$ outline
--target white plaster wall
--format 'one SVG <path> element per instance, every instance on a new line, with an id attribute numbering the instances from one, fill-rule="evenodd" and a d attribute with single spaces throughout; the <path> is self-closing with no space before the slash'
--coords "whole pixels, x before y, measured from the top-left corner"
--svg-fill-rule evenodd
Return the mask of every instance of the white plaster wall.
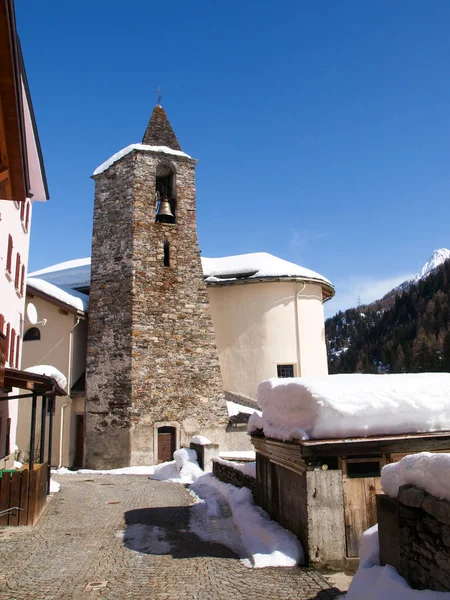
<path id="1" fill-rule="evenodd" d="M 54 366 L 65 375 L 68 380 L 67 392 L 82 373 L 85 367 L 86 339 L 87 320 L 81 319 L 77 326 L 77 316 L 48 300 L 38 296 L 30 290 L 27 294 L 27 302 L 33 302 L 37 309 L 39 320 L 47 319 L 46 326 L 38 325 L 41 335 L 41 341 L 31 341 L 23 343 L 23 369 L 40 364 L 46 364 Z M 56 406 L 53 421 L 52 465 L 57 465 L 61 462 L 63 466 L 72 466 L 75 454 L 75 414 L 81 414 L 84 410 L 83 401 L 77 398 L 73 402 L 70 396 L 56 397 Z M 22 400 L 19 409 L 19 420 L 17 430 L 17 444 L 21 450 L 28 451 L 31 416 L 31 401 Z M 64 410 L 64 419 L 62 420 L 63 405 L 69 404 Z M 63 427 L 62 448 L 61 444 L 61 427 Z M 25 330 L 32 326 L 27 324 Z M 40 409 L 38 415 L 38 424 L 40 416 Z"/>
<path id="2" fill-rule="evenodd" d="M 207 287 L 225 390 L 255 399 L 258 383 L 270 377 L 277 377 L 277 364 L 294 364 L 294 376 L 322 375 L 327 374 L 326 350 L 324 332 L 324 318 L 321 285 L 289 281 L 280 281 L 212 287 Z"/>
<path id="3" fill-rule="evenodd" d="M 17 293 L 14 282 L 17 251 L 21 256 L 21 264 L 25 264 L 25 273 L 27 269 L 29 246 L 29 233 L 24 229 L 20 216 L 20 204 L 12 201 L 0 200 L 0 313 L 5 317 L 5 328 L 3 333 L 6 333 L 6 324 L 10 322 L 10 329 L 14 328 L 17 335 L 22 335 L 23 329 L 24 305 L 24 298 Z M 18 400 L 6 402 L 0 402 L 0 417 L 2 417 L 2 428 L 0 432 L 0 457 L 3 453 L 6 431 L 6 419 L 11 417 L 10 447 L 12 452 L 16 443 L 16 434 L 18 410 Z M 9 233 L 12 237 L 14 246 L 12 255 L 11 277 L 7 277 L 6 266 Z M 30 228 L 32 207 L 30 202 L 30 217 L 28 231 Z M 21 367 L 21 351 L 20 349 L 18 366 Z M 19 391 L 14 389 L 11 395 L 16 395 Z M 13 366 L 7 362 L 5 366 Z"/>

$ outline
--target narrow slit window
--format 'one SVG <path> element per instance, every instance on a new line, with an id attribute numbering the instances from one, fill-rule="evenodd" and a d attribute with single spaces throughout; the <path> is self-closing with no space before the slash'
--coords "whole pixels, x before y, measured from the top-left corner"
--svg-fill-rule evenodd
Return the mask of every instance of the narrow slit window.
<path id="1" fill-rule="evenodd" d="M 277 365 L 277 377 L 280 378 L 289 378 L 294 377 L 294 365 L 292 364 L 285 364 L 281 365 Z"/>
<path id="2" fill-rule="evenodd" d="M 166 267 L 170 267 L 170 243 L 166 240 L 164 243 L 164 266 Z"/>

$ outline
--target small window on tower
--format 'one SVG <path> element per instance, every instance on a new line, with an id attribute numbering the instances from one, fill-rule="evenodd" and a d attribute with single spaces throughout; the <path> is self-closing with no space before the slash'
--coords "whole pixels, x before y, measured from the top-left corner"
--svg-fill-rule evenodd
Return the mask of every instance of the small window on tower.
<path id="1" fill-rule="evenodd" d="M 294 365 L 292 364 L 287 364 L 283 365 L 277 365 L 277 377 L 282 378 L 289 378 L 294 377 Z"/>
<path id="2" fill-rule="evenodd" d="M 170 267 L 170 243 L 166 240 L 164 243 L 164 266 L 166 267 Z"/>

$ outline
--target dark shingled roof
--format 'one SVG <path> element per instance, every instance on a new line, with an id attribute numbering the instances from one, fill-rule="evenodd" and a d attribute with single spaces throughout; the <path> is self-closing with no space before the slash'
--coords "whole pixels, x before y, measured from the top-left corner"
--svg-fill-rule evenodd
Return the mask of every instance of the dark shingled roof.
<path id="1" fill-rule="evenodd" d="M 143 144 L 155 146 L 166 146 L 171 149 L 181 151 L 181 148 L 174 132 L 169 122 L 166 114 L 163 108 L 158 104 L 154 109 L 142 141 Z"/>

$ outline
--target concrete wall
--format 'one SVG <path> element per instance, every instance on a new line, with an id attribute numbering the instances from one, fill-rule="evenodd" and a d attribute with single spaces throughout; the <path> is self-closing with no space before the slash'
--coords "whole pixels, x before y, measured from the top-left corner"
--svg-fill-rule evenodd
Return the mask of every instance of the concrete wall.
<path id="1" fill-rule="evenodd" d="M 27 291 L 27 302 L 33 302 L 37 309 L 39 319 L 47 319 L 46 325 L 37 325 L 41 335 L 40 341 L 29 341 L 23 343 L 23 368 L 44 364 L 52 365 L 64 374 L 68 381 L 67 392 L 82 374 L 85 368 L 86 353 L 87 321 L 81 318 L 79 322 L 76 314 L 45 298 L 39 296 L 31 291 Z M 56 404 L 53 422 L 52 465 L 71 467 L 75 458 L 76 432 L 76 414 L 84 414 L 84 399 L 77 397 L 56 397 Z M 28 453 L 31 418 L 31 400 L 20 400 L 17 434 L 17 444 L 22 452 Z M 39 403 L 37 424 L 37 431 L 39 434 L 40 412 L 40 401 Z M 27 324 L 25 331 L 32 326 Z"/>
<path id="2" fill-rule="evenodd" d="M 258 384 L 269 377 L 277 377 L 277 364 L 294 364 L 294 376 L 324 375 L 328 373 L 324 327 L 324 317 L 321 286 L 289 281 L 211 286 L 207 288 L 225 390 L 254 399 Z"/>

